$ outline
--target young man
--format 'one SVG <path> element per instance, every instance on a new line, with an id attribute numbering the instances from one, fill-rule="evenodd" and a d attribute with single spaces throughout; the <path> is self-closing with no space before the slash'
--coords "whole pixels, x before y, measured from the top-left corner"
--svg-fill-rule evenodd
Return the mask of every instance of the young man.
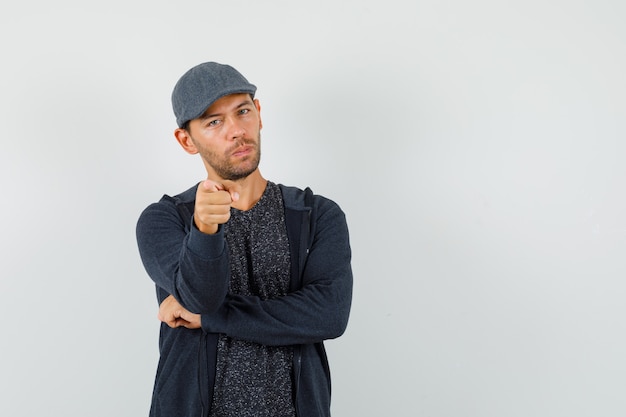
<path id="1" fill-rule="evenodd" d="M 143 211 L 137 225 L 138 246 L 145 269 L 156 285 L 161 324 L 160 355 L 150 413 L 152 417 L 321 417 L 330 415 L 330 376 L 323 340 L 339 337 L 347 327 L 352 291 L 351 255 L 345 216 L 335 203 L 310 191 L 268 182 L 259 172 L 261 119 L 259 101 L 253 97 L 257 89 L 231 66 L 208 62 L 189 69 L 177 83 L 171 96 L 178 127 L 173 134 L 186 152 L 201 155 L 208 177 L 181 194 L 171 197 L 166 195 Z"/>

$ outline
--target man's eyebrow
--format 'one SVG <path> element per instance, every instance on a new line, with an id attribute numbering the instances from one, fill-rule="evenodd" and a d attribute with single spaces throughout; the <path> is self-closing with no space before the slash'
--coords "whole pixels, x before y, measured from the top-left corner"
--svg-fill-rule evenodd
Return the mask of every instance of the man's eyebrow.
<path id="1" fill-rule="evenodd" d="M 221 113 L 216 113 L 210 114 L 205 112 L 205 113 L 201 115 L 198 119 L 203 120 L 210 119 L 208 118 L 216 117 L 221 115 Z M 233 108 L 233 110 L 235 110 L 239 109 L 248 105 L 253 105 L 253 102 L 249 100 L 244 100 L 244 101 L 240 103 L 240 104 Z"/>

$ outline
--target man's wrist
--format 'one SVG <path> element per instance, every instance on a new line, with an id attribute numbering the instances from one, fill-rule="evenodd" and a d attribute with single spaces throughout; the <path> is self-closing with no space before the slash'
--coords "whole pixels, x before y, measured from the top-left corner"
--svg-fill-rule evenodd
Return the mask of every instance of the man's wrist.
<path id="1" fill-rule="evenodd" d="M 205 234 L 209 234 L 211 235 L 217 233 L 218 229 L 219 229 L 219 225 L 215 224 L 207 224 L 197 221 L 194 216 L 194 223 L 199 231 L 200 231 Z"/>

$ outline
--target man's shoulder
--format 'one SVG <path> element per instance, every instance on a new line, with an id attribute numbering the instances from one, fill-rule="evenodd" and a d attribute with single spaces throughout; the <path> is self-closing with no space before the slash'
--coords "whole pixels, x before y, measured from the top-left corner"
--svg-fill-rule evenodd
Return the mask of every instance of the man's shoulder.
<path id="1" fill-rule="evenodd" d="M 299 208 L 304 208 L 306 205 L 305 201 L 307 193 L 313 193 L 309 188 L 304 189 L 304 190 L 298 187 L 281 184 L 277 184 L 280 190 L 282 195 L 284 204 L 286 207 Z"/>
<path id="2" fill-rule="evenodd" d="M 320 194 L 316 194 L 309 186 L 303 189 L 298 187 L 279 184 L 283 197 L 285 207 L 290 208 L 303 210 L 312 209 L 316 210 L 323 209 L 328 209 L 332 207 L 339 207 L 334 201 Z"/>
<path id="3" fill-rule="evenodd" d="M 168 194 L 163 194 L 159 200 L 148 205 L 142 212 L 140 216 L 140 222 L 148 221 L 148 222 L 161 219 L 175 217 L 179 215 L 184 215 L 186 218 L 193 210 L 195 199 L 196 191 L 198 184 L 197 184 L 180 193 L 172 196 Z"/>
<path id="4" fill-rule="evenodd" d="M 194 202 L 196 197 L 197 188 L 199 183 L 193 184 L 193 186 L 182 192 L 173 196 L 169 196 L 168 194 L 163 195 L 160 201 L 167 200 L 173 202 L 177 204 Z"/>

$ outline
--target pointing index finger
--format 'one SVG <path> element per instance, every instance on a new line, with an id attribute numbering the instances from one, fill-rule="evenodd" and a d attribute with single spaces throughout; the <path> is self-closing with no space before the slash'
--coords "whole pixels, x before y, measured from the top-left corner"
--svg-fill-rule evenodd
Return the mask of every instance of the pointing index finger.
<path id="1" fill-rule="evenodd" d="M 207 179 L 201 182 L 201 189 L 206 192 L 226 191 L 230 194 L 232 201 L 238 201 L 239 197 L 240 186 L 236 182 L 228 180 L 225 180 L 220 183 Z"/>

